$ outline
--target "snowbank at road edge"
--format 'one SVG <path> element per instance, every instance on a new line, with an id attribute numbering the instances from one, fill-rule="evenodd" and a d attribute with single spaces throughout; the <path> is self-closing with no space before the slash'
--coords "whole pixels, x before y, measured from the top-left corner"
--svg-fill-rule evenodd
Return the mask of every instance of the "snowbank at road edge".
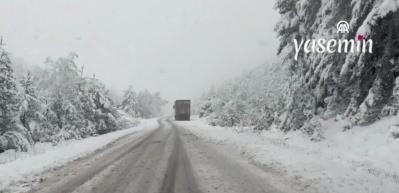
<path id="1" fill-rule="evenodd" d="M 222 144 L 235 147 L 251 162 L 269 171 L 281 171 L 282 177 L 299 183 L 303 192 L 342 193 L 352 193 L 356 192 L 367 193 L 374 193 L 378 192 L 389 193 L 399 192 L 399 139 L 392 138 L 392 126 L 398 123 L 397 117 L 391 117 L 379 121 L 369 126 L 355 127 L 344 132 L 343 127 L 347 124 L 342 120 L 328 120 L 323 122 L 321 131 L 325 139 L 319 142 L 311 142 L 309 138 L 299 131 L 286 134 L 278 130 L 274 129 L 260 133 L 255 133 L 249 128 L 241 128 L 237 127 L 229 128 L 208 125 L 205 120 L 195 119 L 190 122 L 177 122 L 201 138 L 217 144 Z"/>
<path id="2" fill-rule="evenodd" d="M 71 161 L 89 154 L 101 148 L 123 136 L 146 129 L 150 129 L 157 128 L 159 125 L 157 119 L 142 119 L 138 126 L 129 129 L 121 130 L 102 135 L 87 138 L 80 140 L 71 140 L 53 147 L 39 154 L 33 155 L 29 157 L 25 157 L 5 164 L 0 164 L 0 192 L 8 187 L 12 183 L 21 180 L 27 176 L 36 174 L 50 168 L 56 167 L 64 164 L 69 161 Z"/>

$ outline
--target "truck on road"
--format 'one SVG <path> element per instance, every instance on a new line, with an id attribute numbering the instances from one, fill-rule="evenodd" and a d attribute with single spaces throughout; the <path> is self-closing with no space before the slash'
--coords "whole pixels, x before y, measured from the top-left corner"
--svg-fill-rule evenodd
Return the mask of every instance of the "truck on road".
<path id="1" fill-rule="evenodd" d="M 174 107 L 175 115 L 175 120 L 178 121 L 190 120 L 191 108 L 191 101 L 189 100 L 176 100 L 173 107 Z"/>

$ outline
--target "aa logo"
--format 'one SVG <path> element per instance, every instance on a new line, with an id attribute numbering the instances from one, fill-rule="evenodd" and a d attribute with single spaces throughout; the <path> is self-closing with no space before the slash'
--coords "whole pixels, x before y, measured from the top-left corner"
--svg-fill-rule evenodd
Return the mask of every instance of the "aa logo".
<path id="1" fill-rule="evenodd" d="M 348 22 L 344 21 L 339 21 L 337 24 L 337 33 L 349 33 L 349 26 Z"/>

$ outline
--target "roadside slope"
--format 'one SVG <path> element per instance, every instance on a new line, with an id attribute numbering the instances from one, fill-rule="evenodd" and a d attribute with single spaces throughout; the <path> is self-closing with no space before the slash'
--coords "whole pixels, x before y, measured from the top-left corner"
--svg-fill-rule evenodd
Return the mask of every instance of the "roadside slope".
<path id="1" fill-rule="evenodd" d="M 399 170 L 397 162 L 399 158 L 399 141 L 392 138 L 389 126 L 398 118 L 394 117 L 390 119 L 385 119 L 366 127 L 355 127 L 348 131 L 342 132 L 343 123 L 339 121 L 329 120 L 323 123 L 323 130 L 324 140 L 317 142 L 313 142 L 301 132 L 292 132 L 285 134 L 280 131 L 274 130 L 256 133 L 250 128 L 243 128 L 237 127 L 233 128 L 212 126 L 206 124 L 205 120 L 198 119 L 188 122 L 177 122 L 191 134 L 214 147 L 218 147 L 221 151 L 230 154 L 239 154 L 253 165 L 261 169 L 274 179 L 285 182 L 298 192 L 348 193 L 354 192 L 375 193 L 373 192 L 395 193 L 399 188 Z"/>

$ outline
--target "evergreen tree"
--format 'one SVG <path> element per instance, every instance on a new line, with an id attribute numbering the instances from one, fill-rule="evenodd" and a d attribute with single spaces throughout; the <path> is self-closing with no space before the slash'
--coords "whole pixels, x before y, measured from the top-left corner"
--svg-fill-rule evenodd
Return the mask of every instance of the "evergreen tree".
<path id="1" fill-rule="evenodd" d="M 17 91 L 16 82 L 14 78 L 10 60 L 8 54 L 4 49 L 0 47 L 0 112 L 0 152 L 9 149 L 13 149 L 25 151 L 29 150 L 30 143 L 25 136 L 27 134 L 26 129 L 21 126 L 18 121 L 18 112 L 20 103 L 20 99 Z"/>
<path id="2" fill-rule="evenodd" d="M 16 86 L 16 82 L 13 76 L 13 71 L 11 67 L 11 62 L 9 58 L 8 53 L 3 50 L 5 49 L 0 48 L 0 99 L 1 97 L 0 104 L 0 135 L 5 133 L 7 131 L 12 129 L 18 110 L 18 106 L 20 101 L 18 96 L 18 92 Z"/>
<path id="3" fill-rule="evenodd" d="M 137 117 L 139 113 L 138 112 L 138 101 L 136 92 L 134 91 L 132 86 L 130 85 L 128 89 L 124 92 L 124 97 L 122 102 L 120 106 L 121 109 L 135 117 Z"/>
<path id="4" fill-rule="evenodd" d="M 34 84 L 33 76 L 28 71 L 27 75 L 20 80 L 20 84 L 22 89 L 22 100 L 20 108 L 19 117 L 19 119 L 22 125 L 26 128 L 28 132 L 27 137 L 30 142 L 33 143 L 35 139 L 32 139 L 33 130 L 32 125 L 36 125 L 36 123 L 40 122 L 40 118 L 44 115 L 41 114 L 42 108 L 42 104 L 37 95 L 36 88 Z"/>

